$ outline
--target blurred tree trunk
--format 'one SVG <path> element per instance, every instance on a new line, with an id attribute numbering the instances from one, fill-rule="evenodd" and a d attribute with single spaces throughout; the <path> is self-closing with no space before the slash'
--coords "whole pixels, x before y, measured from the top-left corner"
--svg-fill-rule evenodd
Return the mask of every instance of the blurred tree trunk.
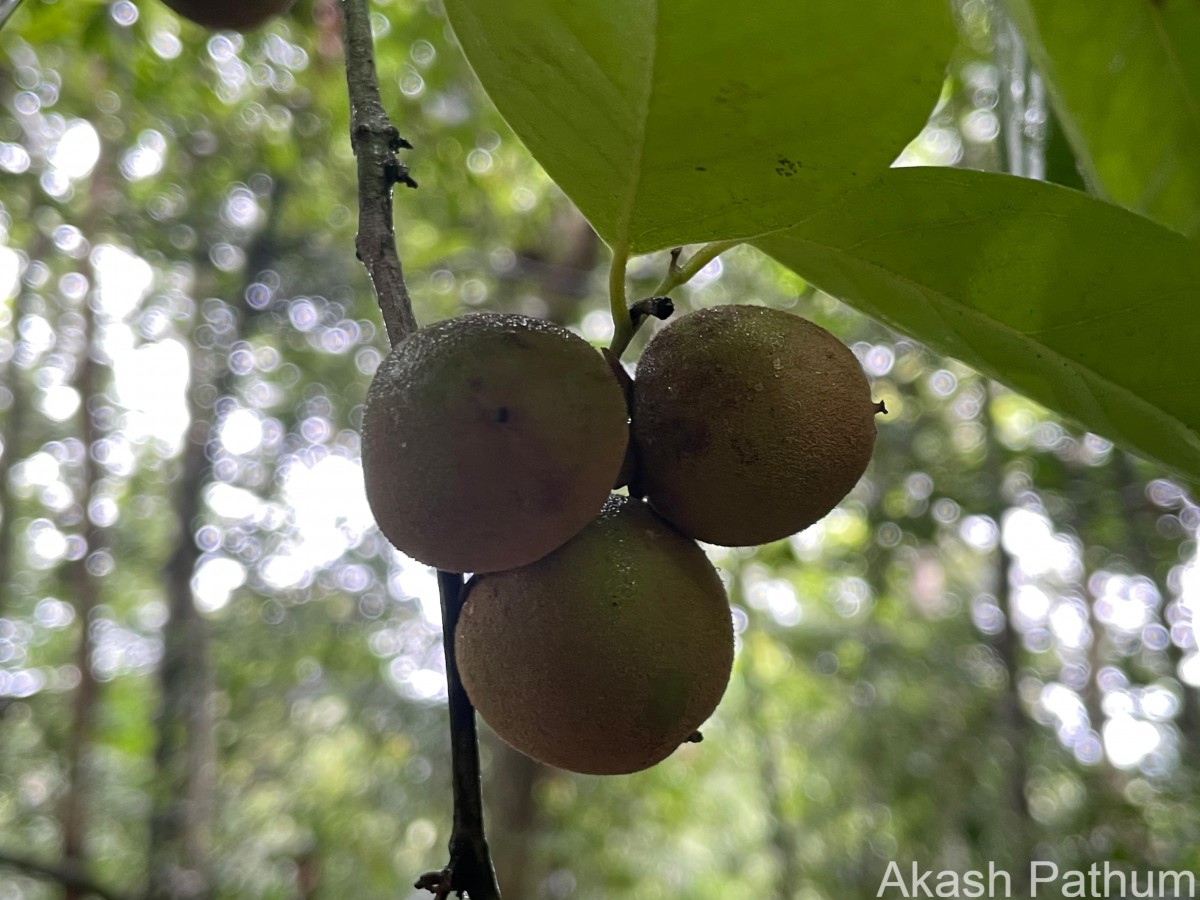
<path id="1" fill-rule="evenodd" d="M 12 321 L 12 355 L 6 366 L 4 383 L 10 394 L 9 408 L 0 435 L 0 617 L 5 616 L 10 609 L 16 588 L 14 565 L 14 525 L 15 511 L 10 481 L 10 472 L 15 461 L 19 459 L 25 432 L 29 401 L 23 369 L 19 362 L 23 344 L 19 331 L 20 322 L 28 312 L 29 291 L 21 287 L 15 300 Z M 30 250 L 33 259 L 39 259 L 46 251 L 47 240 L 40 230 Z M 0 702 L 0 715 L 6 706 Z"/>
<path id="2" fill-rule="evenodd" d="M 997 603 L 1003 614 L 1003 629 L 992 638 L 992 644 L 1006 669 L 1006 684 L 997 711 L 997 729 L 1011 749 L 1011 758 L 1006 761 L 1008 814 L 1015 839 L 1010 851 L 1013 861 L 1018 895 L 1029 888 L 1023 874 L 1028 872 L 1036 841 L 1036 823 L 1030 811 L 1026 792 L 1029 768 L 1028 758 L 1029 746 L 1034 737 L 1030 721 L 1022 708 L 1019 690 L 1020 668 L 1020 639 L 1013 624 L 1014 606 L 1012 601 L 1010 571 L 1014 561 L 1001 545 L 996 552 L 996 581 Z"/>
<path id="3" fill-rule="evenodd" d="M 99 400 L 97 364 L 93 357 L 96 332 L 96 315 L 91 298 L 98 296 L 95 272 L 88 266 L 85 270 L 93 289 L 82 303 L 83 335 L 78 359 L 75 386 L 80 398 L 78 433 L 82 445 L 76 505 L 86 550 L 71 567 L 69 581 L 74 590 L 74 608 L 79 630 L 76 659 L 79 681 L 74 693 L 71 729 L 68 738 L 65 763 L 67 788 L 60 814 L 63 837 L 63 863 L 85 869 L 87 816 L 92 777 L 89 755 L 95 723 L 99 686 L 93 670 L 93 643 L 91 633 L 93 614 L 100 601 L 102 587 L 94 566 L 102 547 L 103 534 L 90 515 L 97 477 L 92 451 L 99 437 L 93 413 L 94 401 Z M 66 887 L 66 900 L 79 900 L 86 895 L 75 887 Z"/>
<path id="4" fill-rule="evenodd" d="M 10 479 L 12 466 L 21 458 L 28 425 L 29 399 L 28 386 L 20 356 L 28 350 L 19 333 L 20 322 L 28 314 L 31 290 L 19 285 L 12 316 L 12 355 L 7 365 L 4 382 L 10 393 L 10 404 L 3 426 L 0 455 L 0 619 L 9 614 L 23 579 L 19 579 L 15 564 L 15 529 L 16 511 Z M 51 242 L 39 228 L 29 247 L 30 259 L 40 260 L 48 250 Z M 0 698 L 0 721 L 12 702 L 11 698 Z"/>
<path id="5" fill-rule="evenodd" d="M 775 895 L 780 900 L 793 900 L 800 895 L 803 880 L 798 857 L 799 835 L 784 806 L 785 787 L 781 772 L 781 759 L 780 736 L 772 727 L 765 712 L 769 699 L 769 693 L 760 683 L 751 663 L 742 667 L 742 682 L 747 694 L 747 713 L 751 726 L 756 733 L 759 752 L 759 779 L 770 819 L 770 838 L 778 868 Z"/>
<path id="6" fill-rule="evenodd" d="M 1156 558 L 1147 536 L 1155 534 L 1156 521 L 1161 513 L 1146 499 L 1145 486 L 1137 475 L 1129 455 L 1119 450 L 1113 450 L 1116 457 L 1110 468 L 1116 480 L 1115 488 L 1121 507 L 1120 526 L 1123 532 L 1123 544 L 1135 570 L 1151 579 L 1159 593 L 1161 601 L 1156 613 L 1167 632 L 1171 633 L 1171 623 L 1165 620 L 1164 613 L 1172 598 L 1166 575 L 1175 560 L 1161 560 Z M 1170 664 L 1172 677 L 1180 682 L 1182 693 L 1180 710 L 1175 722 L 1183 741 L 1181 755 L 1190 768 L 1200 772 L 1200 693 L 1179 679 L 1179 667 L 1184 657 L 1184 650 L 1171 638 L 1164 651 Z"/>
<path id="7" fill-rule="evenodd" d="M 163 633 L 164 649 L 159 671 L 160 703 L 157 719 L 155 807 L 151 822 L 148 900 L 211 897 L 209 868 L 210 826 L 215 778 L 215 751 L 210 700 L 213 686 L 207 624 L 195 608 L 191 582 L 200 553 L 193 538 L 194 524 L 199 515 L 201 492 L 211 470 L 206 453 L 210 425 L 196 401 L 197 393 L 210 384 L 205 356 L 192 344 L 189 401 L 191 423 L 174 500 L 177 533 L 175 549 L 166 564 L 164 573 L 170 614 Z"/>
<path id="8" fill-rule="evenodd" d="M 600 261 L 600 241 L 586 218 L 573 207 L 565 207 L 557 212 L 550 227 L 542 237 L 539 247 L 521 252 L 518 257 L 517 274 L 531 279 L 537 284 L 539 293 L 549 310 L 546 317 L 560 324 L 574 324 L 578 317 L 578 301 L 586 297 L 594 284 L 593 272 Z"/>
<path id="9" fill-rule="evenodd" d="M 202 349 L 195 340 L 189 340 L 188 432 L 173 498 L 176 533 L 175 546 L 163 569 L 169 616 L 163 630 L 163 654 L 158 673 L 160 698 L 156 719 L 155 804 L 151 822 L 147 900 L 202 900 L 212 896 L 210 851 L 216 769 L 211 700 L 214 686 L 208 625 L 195 606 L 191 582 L 201 553 L 193 535 L 201 511 L 202 492 L 212 473 L 207 449 L 214 423 L 198 399 L 211 391 L 220 379 L 215 373 L 225 365 L 214 349 Z M 214 279 L 210 264 L 198 253 L 195 258 L 198 297 L 212 289 Z M 200 318 L 198 301 L 195 316 Z"/>
<path id="10" fill-rule="evenodd" d="M 13 464 L 20 458 L 27 426 L 26 419 L 29 401 L 24 371 L 19 362 L 23 344 L 18 333 L 19 322 L 27 313 L 28 291 L 21 288 L 14 305 L 12 328 L 12 355 L 6 367 L 4 382 L 10 393 L 9 409 L 0 434 L 0 619 L 11 611 L 18 588 L 14 564 L 15 524 L 16 510 L 11 488 L 10 475 Z M 31 251 L 38 259 L 44 251 L 45 238 L 40 234 Z M 0 720 L 11 704 L 10 698 L 0 698 Z"/>
<path id="11" fill-rule="evenodd" d="M 1020 695 L 1020 638 L 1014 626 L 1015 609 L 1012 600 L 1012 568 L 1014 561 L 1004 548 L 1001 532 L 997 539 L 995 580 L 996 600 L 1003 617 L 1003 629 L 991 640 L 1006 669 L 1006 686 L 998 712 L 999 732 L 1011 746 L 1013 756 L 1008 765 L 1008 813 L 1015 839 L 1011 852 L 1016 871 L 1015 880 L 1018 894 L 1028 891 L 1027 875 L 1036 844 L 1037 826 L 1028 805 L 1029 747 L 1034 738 L 1034 730 L 1022 707 Z M 1044 123 L 1047 112 L 1044 87 L 1040 76 L 1033 68 L 1020 36 L 1001 3 L 993 2 L 989 5 L 995 43 L 994 52 L 1000 74 L 1001 152 L 1004 170 L 1013 175 L 1040 180 L 1046 177 L 1045 138 Z M 1004 450 L 996 436 L 996 423 L 992 415 L 994 397 L 990 382 L 987 386 L 987 474 L 989 486 L 988 512 L 999 530 L 1008 505 L 1004 492 Z"/>
<path id="12" fill-rule="evenodd" d="M 211 659 L 209 626 L 195 606 L 192 581 L 200 555 L 193 531 L 202 514 L 202 494 L 213 473 L 208 451 L 217 406 L 206 408 L 199 399 L 204 396 L 223 397 L 233 389 L 233 376 L 226 357 L 236 335 L 229 335 L 206 350 L 191 340 L 188 400 L 190 424 L 173 502 L 177 532 L 175 548 L 163 570 L 170 617 L 164 627 L 164 649 L 159 671 L 160 701 L 157 719 L 155 806 L 151 824 L 148 900 L 205 900 L 214 894 L 211 853 L 217 766 L 213 705 L 215 675 Z M 277 178 L 264 227 L 247 250 L 244 280 L 236 293 L 239 297 L 274 256 L 286 181 Z M 203 250 L 195 255 L 198 296 L 211 292 L 220 277 Z"/>
<path id="13" fill-rule="evenodd" d="M 498 740 L 491 740 L 492 764 L 490 774 L 489 808 L 492 812 L 488 838 L 491 854 L 503 894 L 515 898 L 535 897 L 540 877 L 533 859 L 533 848 L 541 819 L 535 790 L 548 771 L 544 765 L 527 757 Z"/>
<path id="14" fill-rule="evenodd" d="M 1096 597 L 1092 596 L 1089 583 L 1096 568 L 1085 553 L 1081 554 L 1077 593 L 1086 607 L 1089 638 L 1085 651 L 1087 681 L 1081 692 L 1090 727 L 1103 745 L 1103 730 L 1107 717 L 1104 708 L 1104 693 L 1100 681 L 1100 672 L 1109 661 L 1123 665 L 1129 661 L 1114 644 L 1096 611 Z M 1112 513 L 1101 508 L 1096 501 L 1105 496 L 1098 491 L 1091 469 L 1081 464 L 1074 464 L 1068 468 L 1064 492 L 1068 502 L 1069 515 L 1065 523 L 1073 534 L 1085 536 L 1089 522 L 1103 520 Z M 1100 784 L 1115 797 L 1122 797 L 1129 782 L 1129 774 L 1115 767 L 1103 752 L 1095 769 Z M 1127 550 L 1133 543 L 1125 538 L 1117 546 Z M 1124 476 L 1110 469 L 1119 482 Z M 1132 842 L 1135 838 L 1131 835 L 1126 839 Z"/>
<path id="15" fill-rule="evenodd" d="M 1015 609 L 1012 599 L 1012 568 L 1015 562 L 1003 546 L 1002 533 L 998 531 L 994 575 L 995 600 L 1003 619 L 1003 628 L 990 639 L 1006 670 L 1006 682 L 996 710 L 997 732 L 1012 750 L 1004 768 L 1007 775 L 1006 795 L 1008 824 L 1015 841 L 1010 849 L 1011 865 L 1009 870 L 1015 872 L 1015 888 L 1018 895 L 1028 890 L 1026 877 L 1036 844 L 1037 824 L 1030 811 L 1026 792 L 1029 772 L 1029 747 L 1034 738 L 1032 723 L 1023 710 L 1020 695 L 1020 638 L 1014 624 Z M 996 436 L 996 423 L 991 414 L 994 397 L 989 383 L 987 393 L 987 449 L 985 476 L 989 487 L 986 512 L 1000 529 L 1008 505 L 1004 493 L 1004 450 Z"/>
<path id="16" fill-rule="evenodd" d="M 13 597 L 17 590 L 13 575 L 13 555 L 14 536 L 13 523 L 15 511 L 9 478 L 12 462 L 18 455 L 25 429 L 26 398 L 22 375 L 14 362 L 10 362 L 6 383 L 10 386 L 12 397 L 8 415 L 5 419 L 3 433 L 0 437 L 3 452 L 0 456 L 0 619 L 11 609 Z M 11 704 L 11 700 L 6 697 L 0 699 L 0 720 Z"/>

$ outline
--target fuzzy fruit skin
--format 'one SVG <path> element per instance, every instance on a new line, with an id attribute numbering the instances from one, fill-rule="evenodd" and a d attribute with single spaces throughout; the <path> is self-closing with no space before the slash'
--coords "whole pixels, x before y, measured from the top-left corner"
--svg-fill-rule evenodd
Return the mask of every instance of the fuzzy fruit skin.
<path id="1" fill-rule="evenodd" d="M 165 5 L 184 18 L 209 29 L 247 31 L 259 27 L 271 18 L 285 12 L 295 0 L 164 0 Z"/>
<path id="2" fill-rule="evenodd" d="M 635 374 L 632 432 L 639 461 L 639 485 L 656 510 L 685 534 L 702 541 L 727 546 L 750 546 L 781 539 L 804 529 L 828 513 L 857 482 L 869 464 L 876 436 L 875 415 L 869 384 L 853 352 L 829 332 L 793 314 L 763 307 L 727 305 L 690 313 L 666 327 L 648 343 Z"/>
<path id="3" fill-rule="evenodd" d="M 517 315 L 483 313 L 446 320 L 420 330 L 399 342 L 379 366 L 365 400 L 362 454 L 367 497 L 382 532 L 396 548 L 422 562 L 452 572 L 485 572 L 520 567 L 545 555 L 579 532 L 599 511 L 620 468 L 628 441 L 627 408 L 623 393 L 601 355 L 579 337 L 552 323 Z"/>
<path id="4" fill-rule="evenodd" d="M 728 684 L 733 657 L 732 615 L 719 577 L 700 547 L 670 528 L 641 501 L 613 494 L 598 517 L 581 533 L 550 555 L 521 569 L 477 577 L 471 583 L 455 636 L 457 661 L 468 696 L 489 726 L 515 749 L 547 764 L 585 774 L 622 774 L 642 770 L 665 759 L 710 716 Z"/>

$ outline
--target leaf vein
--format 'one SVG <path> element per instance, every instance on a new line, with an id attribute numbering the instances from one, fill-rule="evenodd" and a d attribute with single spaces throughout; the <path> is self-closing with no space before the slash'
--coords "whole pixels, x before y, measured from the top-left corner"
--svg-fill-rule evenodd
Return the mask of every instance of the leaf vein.
<path id="1" fill-rule="evenodd" d="M 961 303 L 949 296 L 904 274 L 861 258 L 845 255 L 842 250 L 801 238 L 791 240 L 829 253 L 844 264 L 861 266 L 907 286 L 933 311 L 965 348 L 972 350 L 991 371 L 983 374 L 1004 380 L 990 360 L 991 353 L 981 352 L 973 338 L 946 315 L 946 308 L 960 309 L 963 315 L 1015 338 L 1028 340 L 1028 336 L 1010 325 L 979 310 Z M 1134 391 L 1091 367 L 1041 342 L 1036 343 L 1049 359 L 1062 363 L 1071 378 L 1087 391 L 1093 402 L 1093 412 L 1104 419 L 1109 431 L 1136 446 L 1126 435 L 1126 429 L 1116 427 L 1095 389 L 1098 385 L 1124 399 L 1144 416 L 1161 421 L 1166 420 L 1187 438 L 1188 448 L 1200 461 L 1200 434 L 1177 415 L 1146 400 Z M 873 307 L 882 318 L 895 320 L 882 309 Z M 820 285 L 818 279 L 813 278 L 812 283 Z M 806 278 L 811 277 L 798 270 Z"/>
<path id="2" fill-rule="evenodd" d="M 653 2 L 651 6 L 653 13 L 652 38 L 648 64 L 646 68 L 646 75 L 639 103 L 636 138 L 634 142 L 630 182 L 621 216 L 617 239 L 618 243 L 627 246 L 629 242 L 629 232 L 642 176 L 642 163 L 645 151 L 647 124 L 649 120 L 649 110 L 654 89 L 660 37 L 659 28 L 661 17 L 660 2 Z"/>
<path id="3" fill-rule="evenodd" d="M 1175 296 L 1182 295 L 1191 295 L 1195 290 L 1191 288 L 1181 288 L 1181 289 L 1158 294 L 1138 303 L 1118 309 L 1083 317 L 1069 322 L 1057 324 L 1034 330 L 1022 332 L 1025 336 L 1032 338 L 1039 337 L 1061 331 L 1129 315 L 1162 303 Z"/>
<path id="4" fill-rule="evenodd" d="M 1200 131 L 1200 103 L 1181 64 L 1177 50 L 1163 20 L 1163 12 L 1153 3 L 1147 3 L 1146 6 L 1154 26 L 1157 39 L 1161 45 L 1172 73 L 1177 80 L 1186 106 L 1196 128 Z"/>

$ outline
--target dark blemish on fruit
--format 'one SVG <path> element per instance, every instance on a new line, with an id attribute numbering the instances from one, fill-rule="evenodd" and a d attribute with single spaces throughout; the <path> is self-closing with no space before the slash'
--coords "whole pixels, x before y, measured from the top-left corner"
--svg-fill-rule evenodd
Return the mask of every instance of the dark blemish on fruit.
<path id="1" fill-rule="evenodd" d="M 500 335 L 500 339 L 503 344 L 520 349 L 528 349 L 532 347 L 532 343 L 524 334 L 512 332 L 508 332 Z"/>
<path id="2" fill-rule="evenodd" d="M 753 441 L 744 439 L 742 435 L 734 435 L 730 442 L 730 448 L 737 457 L 739 464 L 747 468 L 755 468 L 759 463 L 759 455 Z"/>
<path id="3" fill-rule="evenodd" d="M 507 407 L 500 407 L 497 413 L 497 422 L 502 423 L 506 423 L 509 418 L 509 412 Z"/>
<path id="4" fill-rule="evenodd" d="M 778 160 L 778 165 L 775 169 L 776 174 L 785 177 L 793 177 L 802 167 L 802 163 L 795 162 L 786 157 L 780 157 Z"/>
<path id="5" fill-rule="evenodd" d="M 711 444 L 711 439 L 707 423 L 680 418 L 672 421 L 663 428 L 663 434 L 672 436 L 671 442 L 676 458 L 681 459 L 692 457 L 703 456 Z"/>

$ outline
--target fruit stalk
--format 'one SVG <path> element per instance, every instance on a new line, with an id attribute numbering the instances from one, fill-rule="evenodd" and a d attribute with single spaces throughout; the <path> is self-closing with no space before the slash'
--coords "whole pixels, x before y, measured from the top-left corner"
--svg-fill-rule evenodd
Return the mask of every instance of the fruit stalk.
<path id="1" fill-rule="evenodd" d="M 443 620 L 443 639 L 446 664 L 452 752 L 454 762 L 452 787 L 454 812 L 450 848 L 449 886 L 455 890 L 465 890 L 473 900 L 499 900 L 500 896 L 485 836 L 475 711 L 467 695 L 459 673 L 455 648 L 455 635 L 463 601 L 463 575 L 438 571 L 438 579 Z"/>
<path id="2" fill-rule="evenodd" d="M 668 270 L 652 296 L 627 307 L 625 285 L 629 249 L 623 245 L 614 247 L 609 276 L 611 314 L 614 322 L 614 334 L 609 350 L 617 360 L 621 357 L 648 316 L 666 320 L 674 311 L 668 293 L 689 281 L 720 254 L 741 244 L 741 240 L 713 241 L 701 247 L 683 264 L 678 263 L 684 249 L 678 246 L 672 250 Z"/>
<path id="3" fill-rule="evenodd" d="M 416 183 L 396 155 L 400 149 L 412 149 L 383 109 L 375 66 L 373 41 L 367 0 L 342 0 L 345 57 L 351 116 L 351 143 L 356 157 L 359 192 L 359 228 L 356 240 L 357 255 L 368 271 L 379 303 L 390 343 L 394 345 L 417 328 L 395 241 L 393 221 L 393 188 L 397 183 L 416 188 Z"/>
<path id="4" fill-rule="evenodd" d="M 655 290 L 655 294 L 665 295 L 675 288 L 689 281 L 711 262 L 727 250 L 739 245 L 743 241 L 737 240 L 727 240 L 708 243 L 696 250 L 686 263 L 679 265 L 679 259 L 683 248 L 675 248 L 672 252 L 668 272 Z"/>
<path id="5" fill-rule="evenodd" d="M 376 71 L 368 0 L 342 0 L 345 59 L 351 114 L 351 143 L 358 162 L 359 206 L 359 230 L 356 239 L 357 256 L 365 266 L 373 284 L 389 339 L 393 346 L 418 329 L 395 242 L 392 199 L 394 185 L 417 186 L 395 154 L 401 149 L 411 149 L 383 109 Z M 415 884 L 441 898 L 467 891 L 473 900 L 501 900 L 485 838 L 475 711 L 464 691 L 454 656 L 454 632 L 462 603 L 462 575 L 438 571 L 443 619 L 453 773 L 453 825 L 449 846 L 450 858 L 445 870 L 423 874 Z"/>
<path id="6" fill-rule="evenodd" d="M 612 247 L 612 257 L 609 274 L 610 310 L 614 326 L 614 334 L 610 346 L 611 351 L 618 360 L 634 336 L 635 328 L 627 306 L 625 285 L 628 256 L 628 249 L 624 244 Z"/>

